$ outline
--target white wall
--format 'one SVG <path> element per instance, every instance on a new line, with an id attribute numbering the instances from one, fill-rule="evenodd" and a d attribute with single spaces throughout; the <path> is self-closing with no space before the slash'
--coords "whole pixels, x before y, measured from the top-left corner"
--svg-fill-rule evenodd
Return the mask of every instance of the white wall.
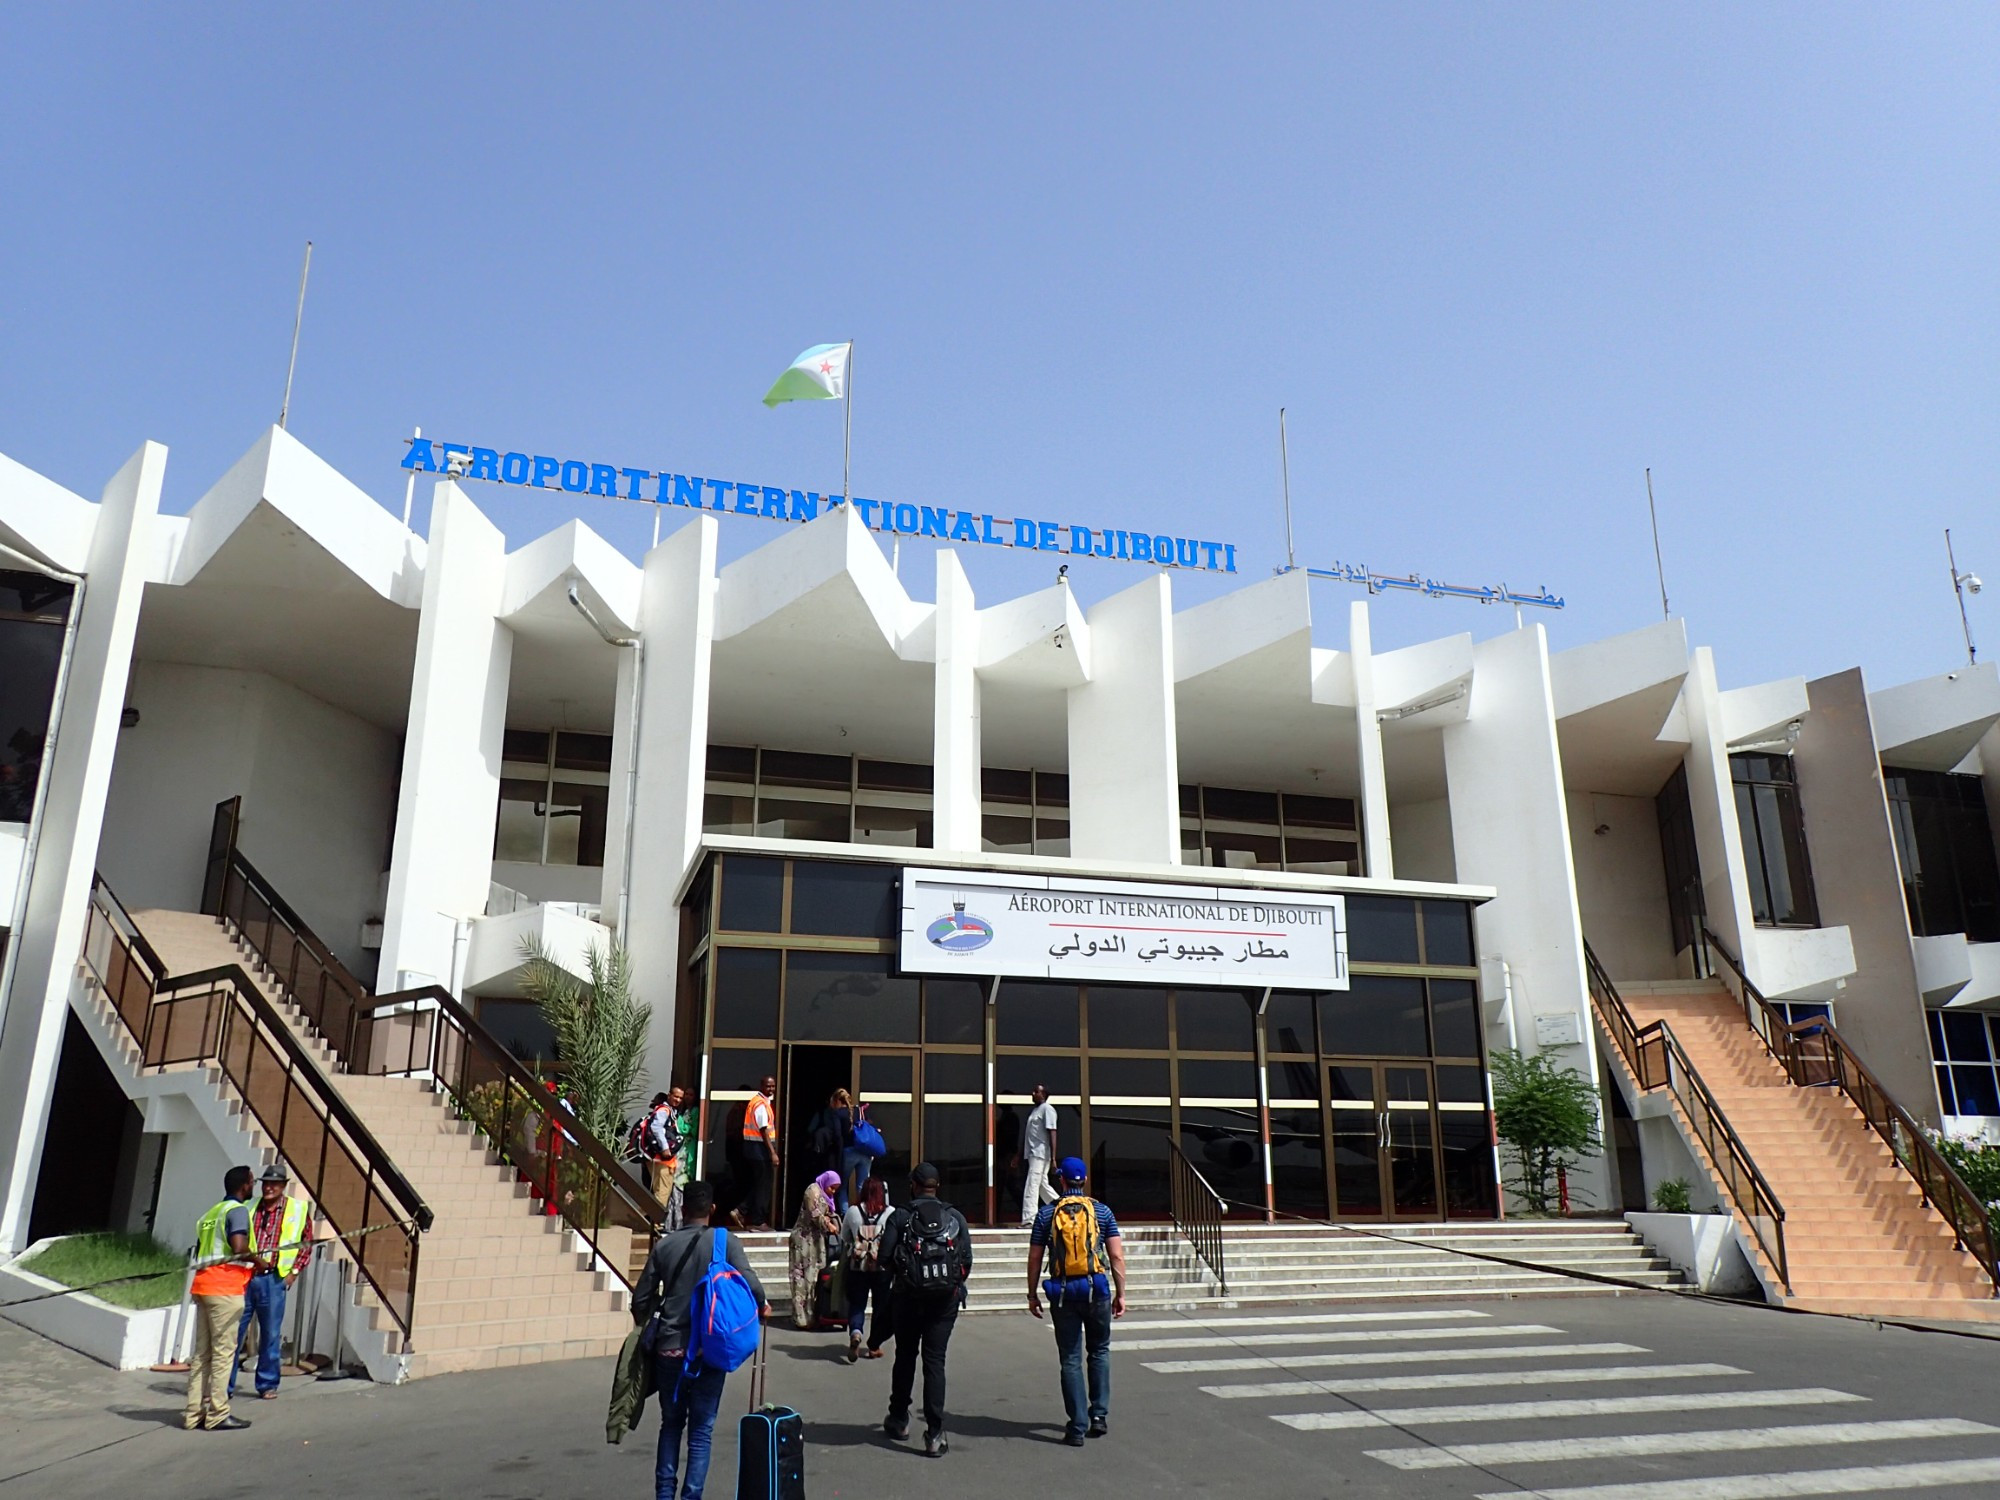
<path id="1" fill-rule="evenodd" d="M 128 908 L 198 909 L 214 805 L 235 794 L 244 798 L 239 844 L 245 854 L 336 954 L 366 980 L 374 958 L 359 943 L 362 922 L 380 916 L 379 893 L 394 814 L 398 748 L 393 735 L 266 674 L 176 663 L 136 662 L 126 702 L 138 711 L 139 723 L 121 730 L 98 865 Z"/>
<path id="2" fill-rule="evenodd" d="M 492 861 L 491 880 L 538 902 L 575 903 L 596 906 L 604 903 L 606 882 L 603 869 L 593 866 L 564 866 Z M 614 916 L 615 894 L 611 894 L 611 904 L 602 904 L 606 920 Z"/>
<path id="3" fill-rule="evenodd" d="M 1650 798 L 1571 790 L 1567 795 L 1571 843 L 1585 937 L 1614 979 L 1667 980 L 1678 978 L 1671 943 L 1664 869 L 1655 803 Z"/>
<path id="4" fill-rule="evenodd" d="M 1456 882 L 1456 859 L 1452 838 L 1451 806 L 1448 797 L 1412 802 L 1394 802 L 1388 806 L 1396 874 L 1399 879 Z"/>
<path id="5" fill-rule="evenodd" d="M 1067 691 L 1071 850 L 1076 857 L 1170 864 L 1180 862 L 1179 780 L 1173 666 L 1173 624 L 1169 578 L 1162 572 L 1101 602 L 1087 613 L 1092 639 L 1092 680 Z"/>

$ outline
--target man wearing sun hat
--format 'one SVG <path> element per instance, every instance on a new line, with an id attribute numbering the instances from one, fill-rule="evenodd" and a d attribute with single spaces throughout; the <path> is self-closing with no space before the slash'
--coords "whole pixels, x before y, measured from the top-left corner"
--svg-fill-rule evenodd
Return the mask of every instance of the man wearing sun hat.
<path id="1" fill-rule="evenodd" d="M 1087 1165 L 1078 1157 L 1066 1157 L 1056 1167 L 1062 1195 L 1038 1211 L 1030 1236 L 1027 1297 L 1030 1313 L 1042 1317 L 1042 1296 L 1046 1294 L 1059 1353 L 1062 1391 L 1068 1417 L 1064 1443 L 1075 1448 L 1107 1435 L 1111 1377 L 1110 1345 L 1112 1321 L 1125 1313 L 1125 1259 L 1119 1227 L 1108 1206 L 1087 1195 Z M 1041 1279 L 1046 1259 L 1049 1276 Z"/>

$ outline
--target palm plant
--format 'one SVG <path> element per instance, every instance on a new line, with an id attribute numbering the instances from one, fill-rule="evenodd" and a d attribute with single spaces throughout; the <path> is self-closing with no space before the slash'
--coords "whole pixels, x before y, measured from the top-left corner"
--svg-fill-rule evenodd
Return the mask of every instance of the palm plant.
<path id="1" fill-rule="evenodd" d="M 600 1142 L 615 1143 L 624 1122 L 637 1103 L 652 1008 L 635 995 L 629 953 L 613 940 L 586 950 L 587 980 L 579 978 L 556 961 L 535 935 L 522 938 L 523 986 L 553 1031 L 569 1102 L 579 1120 Z"/>

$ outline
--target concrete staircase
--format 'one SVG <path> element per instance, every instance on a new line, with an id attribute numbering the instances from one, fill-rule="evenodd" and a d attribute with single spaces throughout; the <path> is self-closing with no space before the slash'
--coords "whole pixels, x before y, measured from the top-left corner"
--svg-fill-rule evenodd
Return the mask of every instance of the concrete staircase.
<path id="1" fill-rule="evenodd" d="M 1330 1224 L 1233 1224 L 1224 1230 L 1229 1292 L 1223 1296 L 1184 1238 L 1170 1224 L 1123 1224 L 1128 1260 L 1128 1300 L 1134 1307 L 1193 1310 L 1289 1303 L 1338 1303 L 1408 1299 L 1581 1295 L 1619 1290 L 1558 1274 L 1572 1268 L 1642 1286 L 1671 1286 L 1678 1274 L 1651 1253 L 1621 1220 L 1570 1220 L 1370 1227 L 1367 1235 Z M 1016 1312 L 1024 1307 L 1028 1234 L 1017 1229 L 975 1229 L 969 1312 Z M 777 1309 L 788 1309 L 787 1237 L 768 1232 L 745 1236 L 747 1256 Z M 1550 1269 L 1522 1269 L 1453 1253 L 1471 1251 Z"/>
<path id="2" fill-rule="evenodd" d="M 1784 1235 L 1792 1292 L 1775 1298 L 1789 1305 L 1827 1312 L 1958 1321 L 2000 1321 L 1991 1283 L 1972 1256 L 1954 1248 L 1953 1234 L 1941 1216 L 1927 1207 L 1915 1183 L 1855 1106 L 1835 1087 L 1795 1087 L 1746 1022 L 1739 1000 L 1715 981 L 1618 984 L 1619 992 L 1641 1028 L 1663 1019 L 1671 1027 L 1785 1209 Z M 1758 1254 L 1760 1276 L 1774 1289 L 1782 1287 L 1771 1264 Z"/>
<path id="3" fill-rule="evenodd" d="M 559 1216 L 545 1216 L 525 1185 L 448 1106 L 447 1097 L 419 1079 L 341 1074 L 329 1049 L 310 1033 L 288 998 L 247 951 L 211 916 L 162 910 L 134 912 L 133 919 L 173 975 L 235 963 L 248 970 L 333 1080 L 334 1085 L 437 1216 L 431 1229 L 421 1236 L 413 1328 L 401 1365 L 405 1377 L 615 1354 L 631 1326 L 623 1286 L 579 1248 Z M 363 1281 L 358 1292 L 371 1306 L 371 1321 L 395 1351 L 400 1336 Z"/>

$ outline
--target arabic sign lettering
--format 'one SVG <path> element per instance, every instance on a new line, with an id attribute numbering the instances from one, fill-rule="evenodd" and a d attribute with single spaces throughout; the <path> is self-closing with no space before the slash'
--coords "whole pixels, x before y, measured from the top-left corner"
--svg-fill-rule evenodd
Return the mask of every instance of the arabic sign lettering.
<path id="1" fill-rule="evenodd" d="M 903 871 L 900 967 L 908 972 L 1310 989 L 1348 988 L 1345 908 L 1342 896 L 1196 886 L 1149 885 L 908 868 Z"/>

